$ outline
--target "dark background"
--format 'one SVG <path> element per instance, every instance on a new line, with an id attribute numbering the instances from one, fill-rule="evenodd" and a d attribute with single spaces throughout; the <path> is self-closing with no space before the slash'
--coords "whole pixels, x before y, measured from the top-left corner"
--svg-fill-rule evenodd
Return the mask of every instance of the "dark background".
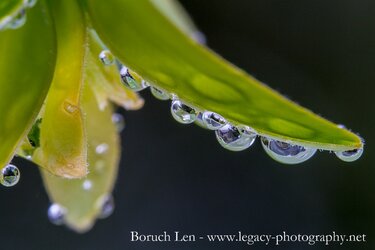
<path id="1" fill-rule="evenodd" d="M 139 112 L 124 112 L 127 123 L 123 136 L 123 156 L 117 184 L 114 193 L 116 204 L 115 213 L 108 219 L 99 221 L 93 230 L 83 235 L 78 235 L 63 227 L 57 227 L 49 223 L 46 214 L 49 202 L 36 167 L 19 159 L 14 160 L 23 173 L 19 184 L 13 188 L 0 188 L 1 213 L 0 218 L 0 249 L 249 249 L 274 249 L 278 247 L 259 244 L 251 247 L 243 243 L 220 244 L 201 242 L 188 244 L 130 243 L 130 231 L 137 230 L 142 233 L 155 233 L 179 231 L 189 234 L 234 234 L 240 230 L 247 234 L 278 234 L 285 230 L 289 233 L 320 234 L 336 232 L 343 234 L 367 234 L 367 243 L 357 243 L 325 247 L 321 243 L 309 248 L 304 244 L 284 244 L 280 249 L 375 249 L 375 164 L 373 144 L 374 138 L 375 26 L 375 0 L 318 0 L 312 1 L 272 0 L 183 0 L 184 4 L 208 39 L 209 46 L 226 58 L 292 99 L 335 122 L 344 124 L 364 137 L 367 143 L 363 157 L 355 163 L 344 163 L 328 152 L 320 153 L 306 163 L 295 166 L 287 166 L 279 164 L 269 158 L 258 143 L 249 150 L 237 153 L 226 151 L 219 146 L 213 133 L 192 125 L 188 126 L 180 125 L 171 118 L 169 111 L 169 103 L 157 101 L 146 91 L 142 95 L 146 100 L 146 106 Z"/>

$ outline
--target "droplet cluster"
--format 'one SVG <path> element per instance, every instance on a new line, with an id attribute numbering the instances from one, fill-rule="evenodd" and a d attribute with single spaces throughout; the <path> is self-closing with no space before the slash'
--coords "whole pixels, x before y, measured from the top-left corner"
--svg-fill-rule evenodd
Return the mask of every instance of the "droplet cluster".
<path id="1" fill-rule="evenodd" d="M 250 147 L 255 141 L 258 136 L 261 138 L 261 144 L 268 155 L 273 159 L 281 163 L 288 164 L 296 164 L 301 163 L 311 158 L 316 152 L 317 148 L 309 148 L 302 146 L 297 143 L 287 142 L 281 140 L 270 138 L 264 135 L 259 135 L 255 130 L 248 126 L 239 124 L 233 124 L 221 115 L 212 111 L 200 110 L 192 105 L 186 103 L 173 93 L 169 93 L 147 82 L 135 72 L 120 63 L 120 77 L 124 85 L 128 88 L 137 92 L 145 89 L 149 86 L 151 92 L 154 97 L 160 100 L 171 100 L 171 113 L 173 118 L 178 122 L 182 124 L 189 124 L 194 123 L 206 129 L 215 131 L 216 137 L 220 145 L 229 150 L 234 151 L 241 151 Z M 340 152 L 335 152 L 338 158 L 344 161 L 350 162 L 359 159 L 363 151 L 363 147 L 362 149 Z M 102 57 L 109 58 L 113 57 L 109 51 L 105 50 L 99 56 L 104 65 L 108 65 Z"/>

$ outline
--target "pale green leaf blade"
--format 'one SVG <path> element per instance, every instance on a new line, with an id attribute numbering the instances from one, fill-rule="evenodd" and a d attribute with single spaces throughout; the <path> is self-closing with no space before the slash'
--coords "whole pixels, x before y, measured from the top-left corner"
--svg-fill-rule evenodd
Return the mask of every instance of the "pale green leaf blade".
<path id="1" fill-rule="evenodd" d="M 18 146 L 29 130 L 38 114 L 47 94 L 52 78 L 55 64 L 56 54 L 55 34 L 50 16 L 44 0 L 40 0 L 36 6 L 28 11 L 28 22 L 21 28 L 14 30 L 0 31 L 0 92 L 1 96 L 0 101 L 0 118 L 2 122 L 0 124 L 0 166 L 6 165 L 13 157 Z"/>
<path id="2" fill-rule="evenodd" d="M 259 134 L 285 141 L 290 141 L 304 146 L 330 150 L 349 150 L 363 147 L 362 139 L 348 130 L 339 128 L 334 124 L 320 117 L 285 98 L 207 49 L 186 36 L 162 14 L 158 10 L 150 0 L 113 0 L 107 1 L 91 0 L 86 3 L 95 28 L 101 38 L 116 56 L 125 64 L 137 72 L 154 85 L 177 95 L 184 101 L 200 109 L 213 111 L 222 115 L 233 123 L 249 125 L 256 130 Z"/>
<path id="3" fill-rule="evenodd" d="M 42 171 L 42 175 L 45 186 L 52 202 L 59 204 L 66 209 L 66 213 L 64 221 L 67 226 L 78 232 L 85 232 L 91 228 L 97 217 L 101 215 L 101 211 L 103 203 L 107 197 L 110 197 L 116 179 L 120 153 L 119 135 L 111 119 L 113 110 L 111 105 L 106 106 L 102 111 L 99 107 L 99 104 L 94 96 L 92 92 L 91 83 L 88 83 L 84 89 L 82 104 L 82 109 L 86 114 L 85 121 L 87 134 L 88 152 L 89 173 L 86 178 L 70 180 L 55 176 L 46 171 Z M 96 148 L 101 145 L 108 149 L 96 152 Z"/>

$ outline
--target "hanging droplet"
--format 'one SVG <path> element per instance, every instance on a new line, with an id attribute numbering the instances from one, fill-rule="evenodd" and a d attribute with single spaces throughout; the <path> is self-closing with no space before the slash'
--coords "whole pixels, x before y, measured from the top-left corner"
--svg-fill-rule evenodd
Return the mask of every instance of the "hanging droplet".
<path id="1" fill-rule="evenodd" d="M 154 97 L 160 100 L 169 100 L 170 98 L 168 93 L 157 88 L 153 87 L 151 87 L 151 92 Z"/>
<path id="2" fill-rule="evenodd" d="M 108 150 L 109 147 L 108 144 L 104 143 L 100 144 L 96 147 L 96 149 L 95 150 L 97 154 L 102 155 L 100 154 L 105 154 Z"/>
<path id="3" fill-rule="evenodd" d="M 115 58 L 112 53 L 108 50 L 104 50 L 99 54 L 99 58 L 104 65 L 107 66 L 114 64 L 115 60 Z"/>
<path id="4" fill-rule="evenodd" d="M 20 173 L 19 169 L 16 166 L 9 164 L 8 165 L 4 167 L 1 171 L 0 178 L 0 182 L 3 186 L 7 187 L 11 187 L 15 185 L 19 182 L 20 177 Z"/>
<path id="5" fill-rule="evenodd" d="M 336 156 L 343 161 L 348 162 L 352 162 L 357 160 L 361 157 L 363 152 L 363 148 L 359 148 L 361 149 L 356 149 L 347 151 L 335 152 Z"/>
<path id="6" fill-rule="evenodd" d="M 103 219 L 107 218 L 113 213 L 114 209 L 115 206 L 113 197 L 110 195 L 105 195 L 104 197 L 100 198 L 100 213 L 98 216 L 98 218 Z"/>
<path id="7" fill-rule="evenodd" d="M 205 111 L 202 116 L 202 120 L 205 125 L 208 129 L 215 130 L 219 129 L 226 125 L 227 123 L 227 121 L 220 115 L 213 112 Z"/>
<path id="8" fill-rule="evenodd" d="M 255 130 L 248 126 L 244 125 L 238 125 L 237 128 L 242 135 L 247 136 L 254 136 L 252 135 L 257 134 Z"/>
<path id="9" fill-rule="evenodd" d="M 30 8 L 34 7 L 37 2 L 37 0 L 24 0 L 24 7 L 29 8 Z"/>
<path id="10" fill-rule="evenodd" d="M 138 74 L 124 66 L 123 65 L 120 71 L 120 74 L 122 81 L 123 82 L 125 86 L 134 91 L 140 91 L 148 87 L 148 85 Z"/>
<path id="11" fill-rule="evenodd" d="M 301 163 L 309 159 L 316 153 L 316 149 L 306 148 L 302 146 L 294 145 L 288 143 L 262 137 L 261 140 L 262 145 L 268 155 L 275 160 L 281 163 L 288 164 L 296 164 Z"/>
<path id="12" fill-rule="evenodd" d="M 15 29 L 19 28 L 25 24 L 26 20 L 26 13 L 25 9 L 21 9 L 16 16 L 14 16 L 12 20 L 7 24 L 6 28 L 11 29 Z"/>
<path id="13" fill-rule="evenodd" d="M 55 203 L 51 205 L 48 210 L 48 217 L 51 223 L 55 224 L 56 225 L 61 225 L 64 223 L 64 219 L 67 211 L 66 210 L 65 208 L 58 204 Z"/>
<path id="14" fill-rule="evenodd" d="M 119 113 L 114 113 L 112 116 L 112 121 L 115 125 L 117 129 L 118 132 L 124 131 L 123 130 L 125 127 L 125 120 L 123 116 Z"/>
<path id="15" fill-rule="evenodd" d="M 233 151 L 241 151 L 246 149 L 251 146 L 254 142 L 257 136 L 258 135 L 254 134 L 251 136 L 245 136 L 242 134 L 240 132 L 236 127 L 230 124 L 228 124 L 217 130 L 215 131 L 217 139 L 222 146 L 227 149 Z"/>
<path id="16" fill-rule="evenodd" d="M 175 119 L 177 121 L 183 124 L 188 124 L 192 123 L 196 120 L 197 112 L 192 108 L 184 104 L 180 101 L 176 99 L 177 100 L 173 100 L 171 106 L 171 111 L 172 115 Z"/>
<path id="17" fill-rule="evenodd" d="M 203 114 L 202 112 L 198 112 L 196 117 L 195 124 L 202 128 L 207 129 L 207 128 L 204 122 L 203 121 L 203 117 L 202 119 Z"/>

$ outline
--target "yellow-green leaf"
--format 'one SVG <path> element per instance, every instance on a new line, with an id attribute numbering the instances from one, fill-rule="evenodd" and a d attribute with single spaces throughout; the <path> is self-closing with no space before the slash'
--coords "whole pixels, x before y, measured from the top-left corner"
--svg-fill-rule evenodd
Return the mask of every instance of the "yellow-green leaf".
<path id="1" fill-rule="evenodd" d="M 11 160 L 14 155 L 15 151 L 22 140 L 27 134 L 39 112 L 47 93 L 52 79 L 56 56 L 55 34 L 52 24 L 52 20 L 44 0 L 40 0 L 36 6 L 28 11 L 28 22 L 21 28 L 13 30 L 0 31 L 0 90 L 1 94 L 0 105 L 0 118 L 2 122 L 0 124 L 0 166 L 4 166 Z"/>
<path id="2" fill-rule="evenodd" d="M 220 114 L 235 124 L 244 124 L 252 127 L 261 135 L 285 141 L 290 141 L 303 146 L 338 151 L 357 149 L 363 146 L 360 138 L 348 130 L 339 128 L 334 124 L 290 101 L 209 50 L 188 37 L 174 25 L 155 6 L 151 0 L 89 0 L 86 4 L 95 28 L 101 38 L 112 52 L 125 64 L 142 76 L 153 85 L 176 95 L 187 103 L 201 110 L 209 110 Z"/>
<path id="3" fill-rule="evenodd" d="M 84 88 L 82 104 L 82 110 L 86 113 L 85 121 L 87 134 L 89 173 L 86 178 L 71 180 L 66 179 L 55 176 L 46 171 L 42 170 L 43 180 L 50 198 L 54 203 L 58 204 L 66 210 L 64 222 L 67 226 L 78 232 L 85 232 L 91 228 L 97 217 L 101 217 L 103 202 L 110 197 L 116 178 L 120 153 L 119 137 L 116 128 L 111 119 L 113 110 L 111 105 L 107 105 L 102 111 L 99 107 L 99 104 L 92 92 L 91 81 Z"/>
<path id="4" fill-rule="evenodd" d="M 40 166 L 44 167 L 54 174 L 68 178 L 78 178 L 87 175 L 87 152 L 86 137 L 84 128 L 83 115 L 80 105 L 80 98 L 84 76 L 84 62 L 88 52 L 87 45 L 88 34 L 83 13 L 77 1 L 73 0 L 60 1 L 49 1 L 51 11 L 53 15 L 57 34 L 58 50 L 57 62 L 53 81 L 47 97 L 44 114 L 42 116 L 40 139 L 40 146 L 35 152 L 34 159 Z"/>

